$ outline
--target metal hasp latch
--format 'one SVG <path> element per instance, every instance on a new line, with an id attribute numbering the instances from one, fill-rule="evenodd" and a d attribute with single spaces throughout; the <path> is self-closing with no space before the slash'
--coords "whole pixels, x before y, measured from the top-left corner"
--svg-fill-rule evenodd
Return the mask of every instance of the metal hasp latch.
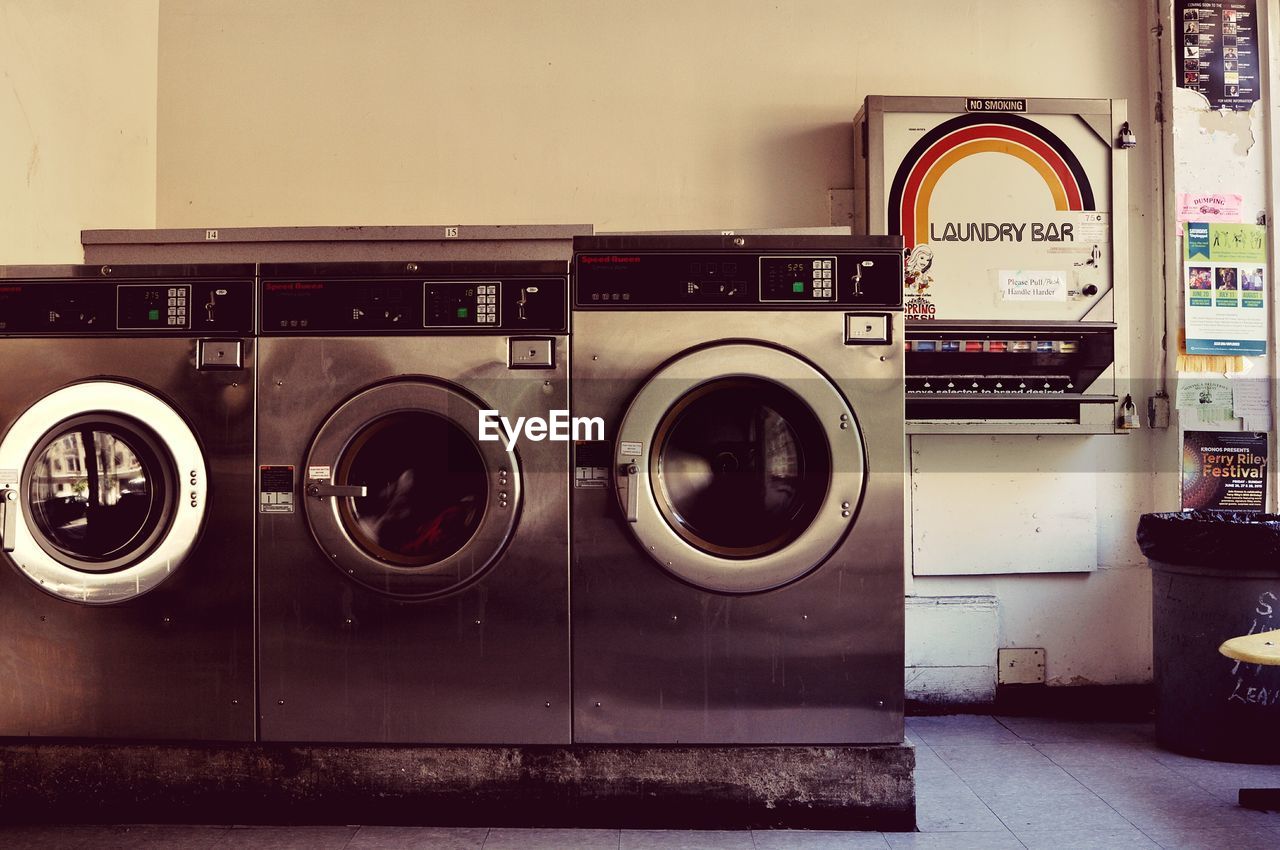
<path id="1" fill-rule="evenodd" d="M 243 348 L 241 340 L 206 340 L 202 339 L 197 341 L 197 369 L 202 371 L 209 370 L 237 370 L 243 368 Z"/>
<path id="2" fill-rule="evenodd" d="M 13 552 L 15 547 L 14 540 L 16 533 L 16 503 L 18 494 L 15 489 L 7 487 L 0 491 L 0 508 L 3 512 L 2 531 L 3 537 L 2 546 L 4 552 Z"/>

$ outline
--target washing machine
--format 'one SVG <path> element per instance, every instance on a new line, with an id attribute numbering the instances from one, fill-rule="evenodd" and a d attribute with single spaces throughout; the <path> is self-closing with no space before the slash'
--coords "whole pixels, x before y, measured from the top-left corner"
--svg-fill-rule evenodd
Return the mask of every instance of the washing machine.
<path id="1" fill-rule="evenodd" d="M 903 665 L 903 476 L 904 466 L 901 243 L 894 237 L 604 235 L 575 238 L 573 275 L 572 416 L 601 422 L 605 439 L 577 441 L 574 454 L 572 600 L 575 741 L 613 744 L 763 744 L 886 743 L 902 741 Z"/>
<path id="2" fill-rule="evenodd" d="M 432 744 L 567 743 L 570 739 L 568 585 L 568 432 L 567 261 L 457 262 L 261 266 L 258 525 L 261 731 L 262 740 Z M 510 438 L 515 422 L 553 425 Z"/>
<path id="3" fill-rule="evenodd" d="M 0 361 L 6 378 L 0 404 L 0 681 L 0 736 L 174 740 L 251 741 L 254 736 L 253 573 L 254 267 L 244 266 L 0 267 Z"/>

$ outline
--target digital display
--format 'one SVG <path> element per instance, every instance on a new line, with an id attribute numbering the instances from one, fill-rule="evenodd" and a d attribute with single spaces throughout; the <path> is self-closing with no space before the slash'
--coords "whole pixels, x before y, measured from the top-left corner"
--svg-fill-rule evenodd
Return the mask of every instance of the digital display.
<path id="1" fill-rule="evenodd" d="M 129 329 L 160 329 L 174 330 L 190 328 L 191 290 L 190 285 L 144 284 L 122 284 L 117 287 L 117 328 L 122 330 Z"/>
<path id="2" fill-rule="evenodd" d="M 831 256 L 812 257 L 760 257 L 760 299 L 764 302 L 798 302 L 820 303 L 834 300 L 836 292 L 835 258 Z"/>
<path id="3" fill-rule="evenodd" d="M 498 327 L 501 323 L 501 283 L 497 281 L 429 281 L 424 284 L 424 327 Z"/>

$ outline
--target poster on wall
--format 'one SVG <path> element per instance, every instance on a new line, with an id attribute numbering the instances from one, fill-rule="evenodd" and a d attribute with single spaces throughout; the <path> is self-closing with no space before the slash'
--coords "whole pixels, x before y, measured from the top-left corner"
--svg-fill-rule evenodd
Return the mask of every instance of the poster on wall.
<path id="1" fill-rule="evenodd" d="M 1211 108 L 1247 112 L 1259 97 L 1259 54 L 1257 32 L 1256 0 L 1178 0 L 1175 6 L 1175 26 L 1180 27 L 1182 49 L 1177 78 L 1180 87 L 1196 91 L 1207 99 Z"/>
<path id="2" fill-rule="evenodd" d="M 1264 511 L 1266 499 L 1266 472 L 1268 447 L 1267 433 L 1199 431 L 1184 432 L 1182 464 L 1182 509 L 1211 510 Z"/>
<path id="3" fill-rule="evenodd" d="M 1266 228 L 1258 225 L 1188 222 L 1184 240 L 1184 299 L 1187 354 L 1228 355 L 1261 355 L 1267 352 L 1267 297 Z"/>

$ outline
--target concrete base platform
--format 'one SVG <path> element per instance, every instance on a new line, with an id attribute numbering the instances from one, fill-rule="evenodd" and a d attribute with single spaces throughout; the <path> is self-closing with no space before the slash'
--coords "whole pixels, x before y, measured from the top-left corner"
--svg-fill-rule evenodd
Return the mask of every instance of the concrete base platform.
<path id="1" fill-rule="evenodd" d="M 904 831 L 915 828 L 914 750 L 909 744 L 880 746 L 746 747 L 388 747 L 253 745 L 130 745 L 91 743 L 10 743 L 0 745 L 0 819 L 6 822 L 407 824 L 437 826 L 542 826 L 636 828 L 796 828 Z"/>

